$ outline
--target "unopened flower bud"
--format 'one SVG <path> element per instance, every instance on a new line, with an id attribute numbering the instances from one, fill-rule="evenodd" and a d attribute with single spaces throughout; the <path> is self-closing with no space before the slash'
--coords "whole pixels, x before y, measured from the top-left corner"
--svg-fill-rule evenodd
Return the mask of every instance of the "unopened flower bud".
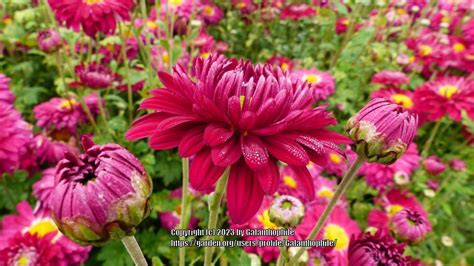
<path id="1" fill-rule="evenodd" d="M 38 45 L 39 47 L 43 52 L 50 53 L 57 51 L 62 45 L 63 43 L 62 39 L 59 33 L 53 29 L 49 29 L 38 33 Z"/>
<path id="2" fill-rule="evenodd" d="M 83 245 L 102 245 L 113 239 L 119 239 L 134 234 L 135 228 L 149 213 L 149 200 L 152 189 L 152 183 L 139 160 L 124 148 L 116 144 L 96 145 L 86 136 L 82 140 L 85 153 L 78 157 L 70 153 L 65 153 L 65 158 L 58 163 L 55 175 L 55 186 L 50 195 L 53 217 L 60 231 L 73 241 Z"/>
<path id="3" fill-rule="evenodd" d="M 427 233 L 431 229 L 425 218 L 417 211 L 409 208 L 405 208 L 394 215 L 391 220 L 392 228 L 396 236 L 400 239 L 404 241 L 413 242 L 418 242 L 424 239 Z"/>
<path id="4" fill-rule="evenodd" d="M 304 216 L 305 208 L 301 201 L 295 197 L 286 195 L 277 198 L 273 201 L 269 209 L 269 213 L 270 221 L 276 225 L 281 227 L 288 228 L 294 227 L 299 224 Z"/>
<path id="5" fill-rule="evenodd" d="M 447 166 L 443 163 L 439 157 L 435 156 L 429 156 L 423 163 L 423 165 L 426 171 L 431 174 L 433 175 L 437 175 L 440 174 L 446 170 Z"/>
<path id="6" fill-rule="evenodd" d="M 408 112 L 401 106 L 393 103 L 389 100 L 384 98 L 374 98 L 352 118 L 348 122 L 346 128 L 347 135 L 354 141 L 352 147 L 360 156 L 364 156 L 368 162 L 376 162 L 384 164 L 392 164 L 407 150 L 415 135 L 417 129 L 418 119 L 416 115 Z"/>

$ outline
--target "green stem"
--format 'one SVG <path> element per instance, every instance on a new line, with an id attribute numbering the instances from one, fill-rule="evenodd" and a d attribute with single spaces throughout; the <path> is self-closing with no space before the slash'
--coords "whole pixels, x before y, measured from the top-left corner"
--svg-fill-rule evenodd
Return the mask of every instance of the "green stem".
<path id="1" fill-rule="evenodd" d="M 208 229 L 215 229 L 217 225 L 218 217 L 219 212 L 222 199 L 225 193 L 225 189 L 227 185 L 227 182 L 229 177 L 230 167 L 228 167 L 223 174 L 219 180 L 216 185 L 215 190 L 209 197 L 209 214 Z M 206 247 L 205 249 L 204 266 L 210 266 L 212 261 L 213 249 L 212 247 Z M 211 239 L 214 237 L 210 237 Z"/>
<path id="2" fill-rule="evenodd" d="M 136 266 L 147 266 L 148 264 L 136 240 L 134 236 L 127 236 L 122 239 L 122 242 L 132 259 Z"/>
<path id="3" fill-rule="evenodd" d="M 358 170 L 365 161 L 365 157 L 360 155 L 359 155 L 356 160 L 347 171 L 344 176 L 341 183 L 338 186 L 335 193 L 319 218 L 318 221 L 306 239 L 313 240 L 317 236 L 328 219 L 331 213 L 340 199 L 343 195 L 346 190 L 355 178 Z M 289 265 L 297 265 L 296 263 L 301 255 L 302 255 L 307 248 L 300 248 L 294 256 L 290 260 Z"/>
<path id="4" fill-rule="evenodd" d="M 426 158 L 438 132 L 440 127 L 442 123 L 442 119 L 439 119 L 432 130 L 428 140 L 427 141 L 424 146 L 421 154 L 422 156 L 422 158 Z"/>
<path id="5" fill-rule="evenodd" d="M 126 74 L 125 72 L 125 77 L 127 81 L 127 86 L 128 106 L 128 114 L 129 124 L 131 124 L 133 120 L 133 116 L 134 108 L 133 102 L 132 87 L 130 79 L 130 69 L 128 59 L 126 53 L 126 41 L 127 41 L 122 28 L 122 27 L 121 23 L 119 26 L 119 30 L 122 41 L 122 45 L 121 50 L 123 61 L 125 68 Z"/>
<path id="6" fill-rule="evenodd" d="M 103 104 L 104 101 L 100 94 L 101 93 L 97 93 L 98 97 L 98 105 L 100 113 L 104 121 L 104 123 L 108 133 L 111 138 L 111 140 L 114 140 L 115 136 L 115 132 L 114 131 L 110 126 L 108 122 L 109 121 L 108 116 L 104 107 Z"/>
<path id="7" fill-rule="evenodd" d="M 276 265 L 279 266 L 283 266 L 285 265 L 288 258 L 288 255 L 286 251 L 286 247 L 284 245 L 280 247 L 280 253 L 278 258 L 277 261 Z M 283 243 L 285 243 L 287 239 L 287 236 L 283 236 L 282 239 Z"/>
<path id="8" fill-rule="evenodd" d="M 182 188 L 181 207 L 181 211 L 179 229 L 183 229 L 181 230 L 187 229 L 188 222 L 187 215 L 187 206 L 189 190 L 188 186 L 189 180 L 189 158 L 182 158 L 182 167 L 183 175 Z M 185 248 L 180 248 L 179 251 L 179 264 L 180 266 L 184 266 L 185 264 Z M 181 240 L 185 240 L 185 237 L 181 237 L 180 241 Z"/>

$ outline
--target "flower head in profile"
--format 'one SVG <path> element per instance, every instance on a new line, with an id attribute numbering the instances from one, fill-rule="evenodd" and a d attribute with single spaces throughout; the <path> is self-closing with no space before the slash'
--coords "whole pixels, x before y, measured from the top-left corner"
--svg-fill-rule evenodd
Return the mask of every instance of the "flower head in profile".
<path id="1" fill-rule="evenodd" d="M 310 84 L 310 88 L 312 91 L 312 95 L 315 101 L 324 100 L 326 99 L 335 92 L 335 83 L 334 79 L 330 73 L 325 72 L 321 72 L 315 69 L 310 69 L 306 70 L 297 70 L 292 72 L 291 74 L 295 79 L 299 79 Z"/>
<path id="2" fill-rule="evenodd" d="M 78 266 L 83 264 L 87 259 L 91 247 L 83 247 L 73 242 L 60 233 L 54 222 L 49 215 L 49 212 L 34 212 L 30 206 L 26 201 L 22 201 L 17 206 L 17 214 L 13 214 L 5 216 L 2 221 L 2 229 L 0 232 L 0 265 L 71 265 Z"/>
<path id="3" fill-rule="evenodd" d="M 353 149 L 360 155 L 364 155 L 368 162 L 377 162 L 387 164 L 392 164 L 406 151 L 412 142 L 417 130 L 418 118 L 416 114 L 410 113 L 400 106 L 391 102 L 390 100 L 383 98 L 374 98 L 353 117 L 349 120 L 346 127 L 346 131 L 351 139 L 355 142 Z"/>
<path id="4" fill-rule="evenodd" d="M 92 63 L 87 65 L 83 64 L 77 65 L 75 68 L 75 72 L 79 80 L 70 84 L 70 86 L 75 87 L 83 86 L 94 89 L 104 89 L 108 88 L 112 86 L 114 81 L 116 81 L 119 79 L 119 75 L 113 73 L 111 69 L 106 66 L 99 63 Z"/>
<path id="5" fill-rule="evenodd" d="M 73 98 L 62 98 L 54 97 L 49 100 L 38 105 L 33 108 L 34 115 L 37 121 L 37 125 L 47 130 L 61 130 L 65 129 L 71 133 L 75 133 L 77 129 L 78 124 L 85 119 L 85 115 L 82 110 L 82 108 L 77 100 Z"/>
<path id="6" fill-rule="evenodd" d="M 409 208 L 405 208 L 394 215 L 391 220 L 391 226 L 396 236 L 402 240 L 410 242 L 418 242 L 424 239 L 429 230 L 431 232 L 431 225 L 427 221 L 424 216 L 417 211 Z"/>
<path id="7" fill-rule="evenodd" d="M 309 17 L 312 17 L 316 15 L 316 12 L 311 6 L 304 3 L 293 3 L 282 9 L 280 14 L 281 18 L 281 19 L 285 19 L 298 20 Z"/>
<path id="8" fill-rule="evenodd" d="M 74 241 L 82 245 L 87 244 L 101 245 L 112 239 L 119 239 L 125 236 L 133 234 L 136 226 L 148 215 L 149 210 L 148 203 L 152 187 L 151 179 L 146 173 L 138 159 L 120 145 L 115 144 L 95 145 L 90 138 L 83 136 L 82 140 L 85 153 L 79 156 L 67 153 L 64 159 L 59 162 L 56 168 L 55 179 L 55 185 L 49 197 L 54 220 L 61 232 Z"/>
<path id="9" fill-rule="evenodd" d="M 0 104 L 5 104 L 10 105 L 14 103 L 15 97 L 13 93 L 10 89 L 9 82 L 10 82 L 10 78 L 9 78 L 5 75 L 0 73 Z"/>
<path id="10" fill-rule="evenodd" d="M 388 87 L 395 87 L 400 86 L 400 85 L 409 83 L 409 78 L 402 72 L 386 70 L 385 70 L 375 74 L 372 78 L 372 83 L 375 83 L 387 86 Z"/>
<path id="11" fill-rule="evenodd" d="M 394 265 L 403 266 L 411 265 L 411 257 L 404 256 L 404 244 L 399 244 L 391 237 L 380 232 L 378 232 L 374 235 L 367 233 L 362 234 L 357 237 L 355 236 L 351 238 L 348 255 L 348 259 L 349 265 L 360 266 Z"/>
<path id="12" fill-rule="evenodd" d="M 312 99 L 307 83 L 300 82 L 294 83 L 288 73 L 275 69 L 270 65 L 253 65 L 248 62 L 226 59 L 222 56 L 212 55 L 205 59 L 201 58 L 195 59 L 191 78 L 180 65 L 174 69 L 173 76 L 162 72 L 158 74 L 165 88 L 152 91 L 152 97 L 142 101 L 141 108 L 156 111 L 137 119 L 126 135 L 127 139 L 132 140 L 148 137 L 150 147 L 157 150 L 177 148 L 181 157 L 194 156 L 190 168 L 190 182 L 192 187 L 201 191 L 211 190 L 226 168 L 230 167 L 230 174 L 227 186 L 227 205 L 232 221 L 237 224 L 246 222 L 258 211 L 265 193 L 272 194 L 278 189 L 280 177 L 277 161 L 282 161 L 300 172 L 304 184 L 302 188 L 310 199 L 314 198 L 314 189 L 311 176 L 305 165 L 312 161 L 323 166 L 327 161 L 329 152 L 341 152 L 336 144 L 351 142 L 346 137 L 330 131 L 325 127 L 336 123 L 335 118 L 322 107 L 312 108 Z"/>
<path id="13" fill-rule="evenodd" d="M 98 32 L 105 34 L 112 34 L 115 32 L 117 24 L 120 20 L 128 21 L 134 4 L 134 0 L 70 0 L 66 1 L 60 0 L 48 0 L 57 20 L 72 29 L 78 32 L 82 29 L 86 34 L 94 38 Z"/>
<path id="14" fill-rule="evenodd" d="M 40 49 L 44 52 L 48 53 L 52 53 L 56 51 L 62 46 L 63 42 L 63 41 L 60 35 L 56 30 L 52 29 L 47 29 L 47 30 L 39 32 L 38 35 L 38 45 Z"/>
<path id="15" fill-rule="evenodd" d="M 423 166 L 428 173 L 434 175 L 438 175 L 444 172 L 447 168 L 447 165 L 437 156 L 433 155 L 431 156 L 430 156 L 423 161 Z"/>
<path id="16" fill-rule="evenodd" d="M 474 92 L 474 83 L 461 77 L 443 77 L 436 80 L 427 82 L 415 90 L 414 96 L 415 104 L 420 112 L 428 113 L 428 119 L 434 121 L 439 119 L 446 115 L 456 121 L 460 121 L 463 109 L 471 119 L 474 119 Z"/>
<path id="17" fill-rule="evenodd" d="M 31 126 L 23 120 L 20 113 L 14 109 L 12 105 L 0 103 L 0 125 L 2 125 L 2 131 L 0 135 L 0 174 L 12 172 L 17 169 L 22 168 L 22 161 L 25 157 L 29 156 L 28 152 L 28 148 L 33 139 L 32 130 Z"/>
<path id="18" fill-rule="evenodd" d="M 266 61 L 266 63 L 271 65 L 276 68 L 280 68 L 283 71 L 290 71 L 294 68 L 296 63 L 291 59 L 283 56 L 278 55 L 274 55 Z"/>

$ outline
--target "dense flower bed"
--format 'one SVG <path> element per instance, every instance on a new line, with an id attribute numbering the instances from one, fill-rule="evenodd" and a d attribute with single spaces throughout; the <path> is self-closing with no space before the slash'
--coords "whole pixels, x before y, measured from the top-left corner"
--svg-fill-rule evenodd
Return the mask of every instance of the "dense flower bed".
<path id="1" fill-rule="evenodd" d="M 473 205 L 474 135 L 474 2 L 470 0 L 381 0 L 377 1 L 203 0 L 28 0 L 0 2 L 0 265 L 193 265 L 447 265 L 474 265 Z M 297 243 L 322 239 L 335 241 L 333 246 L 301 248 L 256 245 L 257 241 Z M 225 229 L 226 236 L 176 236 L 174 229 L 209 229 Z M 240 243 L 240 247 L 199 248 L 193 240 L 219 240 Z M 295 232 L 289 236 L 257 234 L 264 231 Z M 188 241 L 189 247 L 177 249 L 175 240 Z"/>

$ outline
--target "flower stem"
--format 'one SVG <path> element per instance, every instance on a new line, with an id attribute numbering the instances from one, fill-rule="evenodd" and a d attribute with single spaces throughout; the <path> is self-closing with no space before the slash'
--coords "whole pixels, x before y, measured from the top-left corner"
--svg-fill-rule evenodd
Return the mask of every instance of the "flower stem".
<path id="1" fill-rule="evenodd" d="M 186 229 L 188 224 L 187 213 L 187 208 L 189 189 L 188 190 L 189 176 L 189 158 L 182 158 L 182 166 L 183 176 L 182 187 L 181 210 L 179 229 Z M 179 248 L 179 264 L 180 266 L 184 266 L 185 264 L 185 248 Z M 183 238 L 179 240 L 184 240 L 184 237 L 180 237 Z"/>
<path id="2" fill-rule="evenodd" d="M 124 32 L 122 28 L 122 25 L 119 25 L 119 30 L 120 36 L 122 39 L 122 43 L 121 52 L 123 59 L 123 63 L 125 67 L 125 74 L 127 82 L 127 87 L 128 109 L 128 116 L 129 124 L 131 124 L 133 120 L 134 105 L 133 102 L 132 87 L 130 79 L 130 69 L 128 60 L 126 52 L 126 42 L 127 40 Z"/>
<path id="3" fill-rule="evenodd" d="M 230 167 L 228 167 L 223 174 L 219 180 L 216 185 L 215 190 L 209 197 L 209 214 L 208 229 L 215 229 L 217 225 L 218 216 L 220 208 L 220 204 L 225 193 L 225 189 L 227 185 L 227 182 L 229 177 Z M 212 261 L 213 249 L 212 247 L 205 247 L 204 266 L 210 266 Z M 210 237 L 211 239 L 214 237 Z"/>
<path id="4" fill-rule="evenodd" d="M 341 183 L 338 186 L 335 193 L 319 218 L 318 221 L 308 236 L 306 240 L 313 240 L 317 236 L 328 219 L 331 213 L 342 196 L 346 190 L 355 178 L 356 174 L 358 170 L 365 161 L 365 157 L 360 155 L 359 155 L 356 160 L 347 171 L 344 176 Z M 294 256 L 290 260 L 289 265 L 295 265 L 299 258 L 304 252 L 308 248 L 300 248 Z"/>
<path id="5" fill-rule="evenodd" d="M 147 266 L 148 264 L 136 240 L 134 236 L 127 236 L 122 239 L 122 242 L 132 259 L 136 266 Z"/>
<path id="6" fill-rule="evenodd" d="M 426 158 L 433 143 L 437 133 L 438 132 L 442 122 L 442 119 L 439 119 L 432 130 L 428 140 L 427 141 L 424 146 L 421 154 L 422 156 L 422 158 Z"/>

